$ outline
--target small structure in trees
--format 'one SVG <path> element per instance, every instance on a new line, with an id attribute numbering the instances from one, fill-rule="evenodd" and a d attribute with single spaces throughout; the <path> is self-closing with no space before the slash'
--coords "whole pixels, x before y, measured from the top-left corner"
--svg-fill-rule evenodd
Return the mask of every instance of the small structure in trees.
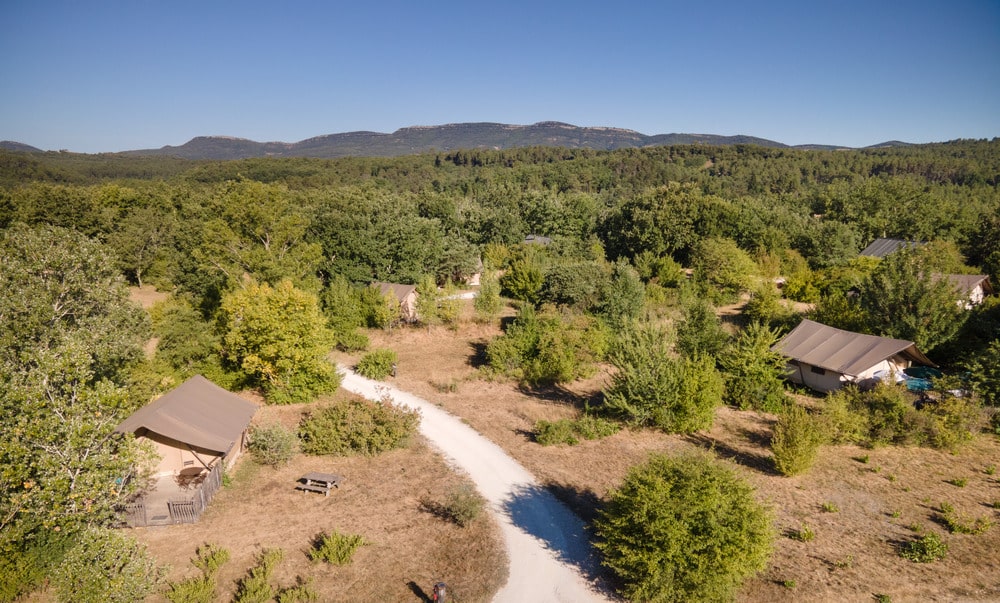
<path id="1" fill-rule="evenodd" d="M 401 320 L 408 322 L 414 322 L 418 319 L 417 308 L 417 299 L 418 295 L 416 285 L 411 285 L 381 282 L 376 282 L 371 285 L 377 288 L 382 295 L 398 302 L 399 306 Z"/>
<path id="2" fill-rule="evenodd" d="M 894 373 L 902 376 L 903 370 L 914 364 L 936 366 L 910 341 L 881 337 L 842 330 L 809 320 L 804 320 L 773 346 L 772 350 L 779 352 L 788 358 L 788 380 L 821 392 L 834 391 L 849 383 L 858 383 Z"/>
<path id="3" fill-rule="evenodd" d="M 906 248 L 912 249 L 922 244 L 919 242 L 893 238 L 877 238 L 859 253 L 862 256 L 872 257 L 881 259 L 901 249 Z"/>
<path id="4" fill-rule="evenodd" d="M 965 309 L 969 310 L 983 302 L 986 296 L 993 294 L 994 292 L 987 275 L 957 274 L 946 274 L 942 275 L 933 275 L 937 278 L 943 278 L 947 280 L 960 296 L 957 300 L 958 305 Z"/>

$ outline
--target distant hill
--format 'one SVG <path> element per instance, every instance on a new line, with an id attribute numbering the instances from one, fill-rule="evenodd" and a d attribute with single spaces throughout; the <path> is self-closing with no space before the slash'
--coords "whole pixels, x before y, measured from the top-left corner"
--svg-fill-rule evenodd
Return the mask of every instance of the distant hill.
<path id="1" fill-rule="evenodd" d="M 0 149 L 9 151 L 28 152 L 42 152 L 41 149 L 22 143 L 13 141 L 8 141 L 0 141 Z"/>
<path id="2" fill-rule="evenodd" d="M 130 155 L 165 155 L 193 159 L 211 159 L 224 160 L 266 156 L 332 158 L 348 156 L 395 156 L 435 151 L 448 151 L 460 149 L 501 149 L 534 146 L 543 146 L 605 150 L 677 144 L 695 144 L 718 145 L 751 144 L 770 147 L 789 148 L 785 144 L 748 136 L 725 136 L 701 134 L 664 134 L 651 136 L 630 130 L 606 127 L 581 127 L 552 121 L 526 125 L 514 125 L 495 123 L 466 123 L 402 128 L 390 134 L 360 131 L 320 136 L 294 143 L 262 142 L 230 137 L 197 137 L 182 145 L 125 152 Z"/>
<path id="3" fill-rule="evenodd" d="M 334 158 L 350 156 L 388 157 L 438 151 L 446 152 L 461 149 L 488 149 L 495 150 L 532 146 L 540 146 L 608 150 L 654 146 L 701 144 L 714 146 L 744 144 L 775 148 L 791 148 L 813 150 L 837 150 L 845 147 L 818 144 L 790 146 L 770 140 L 744 135 L 727 136 L 707 134 L 685 134 L 679 133 L 647 135 L 631 130 L 608 127 L 580 127 L 560 122 L 549 121 L 528 125 L 515 125 L 485 122 L 406 127 L 391 133 L 361 131 L 324 135 L 292 143 L 280 142 L 262 142 L 227 136 L 199 136 L 180 146 L 165 146 L 161 148 L 126 151 L 119 154 L 133 156 L 166 156 L 188 159 L 228 160 L 261 157 L 295 157 Z M 13 151 L 40 152 L 37 148 L 17 142 L 0 141 L 0 148 Z M 880 148 L 908 145 L 896 140 L 866 148 Z"/>

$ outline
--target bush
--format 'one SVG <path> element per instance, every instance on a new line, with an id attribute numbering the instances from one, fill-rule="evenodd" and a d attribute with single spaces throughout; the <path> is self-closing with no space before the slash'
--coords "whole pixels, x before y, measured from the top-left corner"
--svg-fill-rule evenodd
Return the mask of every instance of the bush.
<path id="1" fill-rule="evenodd" d="M 764 569 L 771 554 L 773 538 L 770 512 L 756 501 L 753 489 L 733 471 L 707 455 L 688 455 L 676 457 L 655 455 L 645 464 L 631 469 L 621 487 L 612 491 L 595 524 L 604 563 L 622 580 L 624 597 L 636 601 L 701 601 L 730 599 L 744 580 Z"/>
<path id="2" fill-rule="evenodd" d="M 985 517 L 973 517 L 956 511 L 953 506 L 947 503 L 942 503 L 939 519 L 948 529 L 952 533 L 971 534 L 976 535 L 984 533 L 990 529 L 993 525 L 992 521 Z"/>
<path id="3" fill-rule="evenodd" d="M 354 352 L 367 350 L 370 344 L 369 339 L 365 334 L 355 329 L 340 331 L 335 332 L 335 336 L 337 341 L 337 348 L 342 351 L 347 352 Z"/>
<path id="4" fill-rule="evenodd" d="M 911 561 L 921 563 L 927 563 L 942 559 L 946 556 L 948 549 L 947 544 L 935 533 L 930 533 L 918 539 L 901 544 L 899 552 L 900 556 Z"/>
<path id="5" fill-rule="evenodd" d="M 275 567 L 284 557 L 282 549 L 264 549 L 259 556 L 257 565 L 249 569 L 248 574 L 239 580 L 233 603 L 266 603 L 276 596 L 276 588 L 269 583 Z"/>
<path id="6" fill-rule="evenodd" d="M 808 470 L 816 459 L 823 437 L 819 423 L 800 406 L 791 404 L 781 416 L 775 426 L 771 444 L 776 469 L 782 474 L 788 476 L 799 474 Z"/>
<path id="7" fill-rule="evenodd" d="M 389 349 L 378 349 L 365 354 L 359 361 L 356 367 L 356 371 L 361 375 L 367 378 L 375 380 L 384 380 L 393 374 L 393 370 L 398 360 L 397 352 Z"/>
<path id="8" fill-rule="evenodd" d="M 142 600 L 156 591 L 164 576 L 165 569 L 157 566 L 155 561 L 144 546 L 123 532 L 102 528 L 90 528 L 81 533 L 75 546 L 67 552 L 62 562 L 51 575 L 50 580 L 59 601 L 78 603 L 129 603 Z"/>
<path id="9" fill-rule="evenodd" d="M 604 411 L 631 424 L 642 426 L 654 426 L 670 433 L 689 433 L 710 427 L 714 419 L 715 408 L 721 403 L 723 384 L 713 359 L 708 357 L 677 358 L 672 352 L 667 333 L 657 325 L 639 324 L 625 329 L 611 355 L 611 362 L 617 370 L 609 387 L 605 389 Z"/>
<path id="10" fill-rule="evenodd" d="M 462 527 L 468 526 L 480 515 L 486 502 L 470 483 L 464 483 L 451 490 L 443 506 L 444 514 L 453 522 Z"/>
<path id="11" fill-rule="evenodd" d="M 351 399 L 324 406 L 304 416 L 299 425 L 299 434 L 302 451 L 308 454 L 319 455 L 327 454 L 345 456 L 355 454 L 370 456 L 395 448 L 404 447 L 419 425 L 420 416 L 418 411 L 405 409 L 394 406 L 389 399 L 378 402 Z"/>
<path id="12" fill-rule="evenodd" d="M 553 422 L 544 420 L 540 420 L 535 423 L 534 434 L 536 442 L 544 446 L 560 444 L 575 445 L 579 443 L 579 438 L 590 440 L 598 439 L 612 435 L 620 430 L 621 426 L 617 422 L 589 415 L 585 415 L 577 420 L 564 419 Z"/>
<path id="13" fill-rule="evenodd" d="M 287 464 L 295 455 L 298 451 L 298 440 L 295 433 L 279 424 L 267 425 L 269 426 L 255 427 L 251 430 L 248 445 L 248 449 L 255 461 L 263 465 L 277 467 Z"/>
<path id="14" fill-rule="evenodd" d="M 53 569 L 58 566 L 68 550 L 75 544 L 74 535 L 62 531 L 40 530 L 26 537 L 12 534 L 13 530 L 8 528 L 8 537 L 0 547 L 0 601 L 12 601 L 36 588 Z"/>
<path id="15" fill-rule="evenodd" d="M 346 535 L 334 531 L 330 534 L 321 533 L 317 536 L 308 554 L 311 560 L 315 562 L 321 561 L 342 566 L 350 563 L 357 549 L 366 544 L 364 538 L 359 535 Z"/>
<path id="16" fill-rule="evenodd" d="M 191 563 L 202 571 L 202 575 L 200 576 L 169 584 L 169 589 L 165 594 L 166 598 L 173 603 L 211 603 L 215 601 L 217 584 L 216 577 L 219 569 L 229 560 L 230 554 L 227 549 L 215 547 L 209 543 L 198 548 L 196 552 L 197 557 Z"/>

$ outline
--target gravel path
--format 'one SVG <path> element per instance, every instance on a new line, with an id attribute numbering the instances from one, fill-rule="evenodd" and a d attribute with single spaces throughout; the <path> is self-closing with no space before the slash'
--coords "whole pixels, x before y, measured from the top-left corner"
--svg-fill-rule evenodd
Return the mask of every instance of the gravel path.
<path id="1" fill-rule="evenodd" d="M 486 499 L 501 528 L 510 562 L 508 582 L 494 597 L 495 602 L 541 603 L 562 602 L 610 601 L 595 588 L 592 582 L 597 573 L 598 561 L 590 545 L 581 520 L 536 481 L 534 477 L 500 448 L 455 417 L 427 401 L 382 382 L 373 381 L 360 376 L 344 366 L 340 366 L 343 388 L 372 400 L 378 400 L 388 396 L 398 405 L 418 409 L 422 416 L 420 431 L 453 465 L 466 473 Z"/>

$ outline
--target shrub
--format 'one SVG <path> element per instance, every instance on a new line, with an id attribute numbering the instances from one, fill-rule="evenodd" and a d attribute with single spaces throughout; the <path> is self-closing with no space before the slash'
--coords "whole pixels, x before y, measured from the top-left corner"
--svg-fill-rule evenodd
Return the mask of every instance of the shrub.
<path id="1" fill-rule="evenodd" d="M 287 464 L 295 455 L 298 451 L 298 440 L 296 434 L 292 431 L 279 424 L 265 426 L 255 427 L 251 430 L 248 448 L 254 460 L 261 464 L 277 467 Z"/>
<path id="2" fill-rule="evenodd" d="M 799 529 L 790 531 L 789 536 L 793 539 L 802 542 L 809 542 L 815 539 L 815 531 L 803 524 Z"/>
<path id="3" fill-rule="evenodd" d="M 172 603 L 211 603 L 215 601 L 217 584 L 216 576 L 220 567 L 229 560 L 230 554 L 228 550 L 207 543 L 196 550 L 197 557 L 191 563 L 202 571 L 202 575 L 177 582 L 171 582 L 165 596 Z"/>
<path id="4" fill-rule="evenodd" d="M 836 513 L 840 511 L 839 506 L 832 502 L 827 501 L 821 504 L 821 511 L 828 513 Z"/>
<path id="5" fill-rule="evenodd" d="M 779 340 L 779 333 L 758 322 L 754 322 L 747 326 L 725 351 L 721 354 L 719 361 L 726 378 L 725 402 L 742 410 L 750 409 L 768 412 L 780 412 L 786 403 L 783 379 L 786 368 L 786 359 L 779 353 L 772 351 L 772 346 Z"/>
<path id="6" fill-rule="evenodd" d="M 66 554 L 62 562 L 51 575 L 50 580 L 59 601 L 79 603 L 128 603 L 142 600 L 156 591 L 165 573 L 164 568 L 158 566 L 145 547 L 123 532 L 102 528 L 89 528 L 81 533 L 75 545 Z"/>
<path id="7" fill-rule="evenodd" d="M 53 569 L 58 566 L 68 550 L 75 544 L 75 536 L 62 531 L 40 530 L 26 537 L 12 534 L 13 530 L 8 528 L 8 537 L 0 547 L 0 601 L 13 601 L 23 594 L 31 591 L 38 586 Z"/>
<path id="8" fill-rule="evenodd" d="M 654 426 L 671 433 L 689 433 L 710 427 L 714 419 L 715 408 L 721 403 L 723 383 L 712 358 L 705 356 L 678 358 L 672 352 L 667 333 L 655 324 L 631 325 L 623 331 L 610 359 L 617 370 L 605 391 L 604 410 L 629 423 L 641 426 Z"/>
<path id="9" fill-rule="evenodd" d="M 367 350 L 370 344 L 369 338 L 363 333 L 355 329 L 340 331 L 335 332 L 338 349 L 345 352 L 354 352 Z"/>
<path id="10" fill-rule="evenodd" d="M 317 536 L 308 554 L 311 560 L 315 562 L 324 561 L 331 564 L 343 566 L 349 564 L 357 549 L 366 544 L 363 536 L 343 534 L 334 531 L 330 534 L 321 533 Z"/>
<path id="11" fill-rule="evenodd" d="M 236 594 L 233 599 L 234 603 L 266 603 L 276 596 L 276 588 L 269 583 L 275 567 L 284 557 L 282 549 L 264 549 L 259 556 L 257 565 L 249 569 L 248 574 L 238 581 Z"/>
<path id="12" fill-rule="evenodd" d="M 278 603 L 311 603 L 319 601 L 319 595 L 312 586 L 311 578 L 304 581 L 300 578 L 298 583 L 294 586 L 280 589 L 275 598 Z"/>
<path id="13" fill-rule="evenodd" d="M 544 446 L 562 444 L 575 445 L 579 443 L 579 438 L 590 440 L 600 439 L 617 433 L 621 427 L 617 422 L 589 415 L 585 415 L 576 420 L 564 419 L 553 422 L 544 420 L 540 420 L 535 423 L 534 434 L 536 442 Z"/>
<path id="14" fill-rule="evenodd" d="M 939 536 L 935 533 L 930 533 L 915 540 L 904 543 L 900 546 L 899 555 L 904 558 L 914 562 L 923 563 L 927 563 L 942 559 L 946 556 L 948 549 L 947 543 L 943 542 Z"/>
<path id="15" fill-rule="evenodd" d="M 305 415 L 298 426 L 302 452 L 319 456 L 325 454 L 343 456 L 355 454 L 370 456 L 395 448 L 404 447 L 419 425 L 420 416 L 418 411 L 400 408 L 392 404 L 390 399 L 374 402 L 356 399 L 349 399 L 325 406 Z"/>
<path id="16" fill-rule="evenodd" d="M 481 513 L 486 502 L 470 483 L 464 483 L 452 489 L 443 505 L 443 511 L 449 519 L 461 527 L 465 527 L 472 523 Z"/>
<path id="17" fill-rule="evenodd" d="M 938 517 L 951 533 L 972 534 L 976 535 L 984 533 L 990 529 L 993 525 L 992 521 L 985 517 L 978 517 L 974 518 L 968 515 L 957 512 L 952 505 L 945 503 L 940 504 L 941 512 Z"/>
<path id="18" fill-rule="evenodd" d="M 773 537 L 770 513 L 756 501 L 752 487 L 733 471 L 707 455 L 688 455 L 677 457 L 654 455 L 648 462 L 629 471 L 622 486 L 610 492 L 608 504 L 600 511 L 595 526 L 604 563 L 621 580 L 624 597 L 639 601 L 696 601 L 729 599 L 745 579 L 764 569 L 771 554 Z"/>
<path id="19" fill-rule="evenodd" d="M 801 406 L 791 404 L 781 416 L 775 426 L 771 444 L 775 465 L 780 473 L 787 476 L 803 473 L 811 467 L 815 460 L 823 440 L 822 431 L 817 421 Z"/>
<path id="20" fill-rule="evenodd" d="M 574 427 L 574 421 L 567 419 L 555 421 L 540 420 L 535 423 L 534 431 L 534 435 L 536 442 L 544 446 L 562 444 L 575 445 L 579 443 Z"/>
<path id="21" fill-rule="evenodd" d="M 393 374 L 393 367 L 398 362 L 398 357 L 395 351 L 388 349 L 378 349 L 365 354 L 359 361 L 357 365 L 356 370 L 359 374 L 367 378 L 375 380 L 384 380 Z"/>

